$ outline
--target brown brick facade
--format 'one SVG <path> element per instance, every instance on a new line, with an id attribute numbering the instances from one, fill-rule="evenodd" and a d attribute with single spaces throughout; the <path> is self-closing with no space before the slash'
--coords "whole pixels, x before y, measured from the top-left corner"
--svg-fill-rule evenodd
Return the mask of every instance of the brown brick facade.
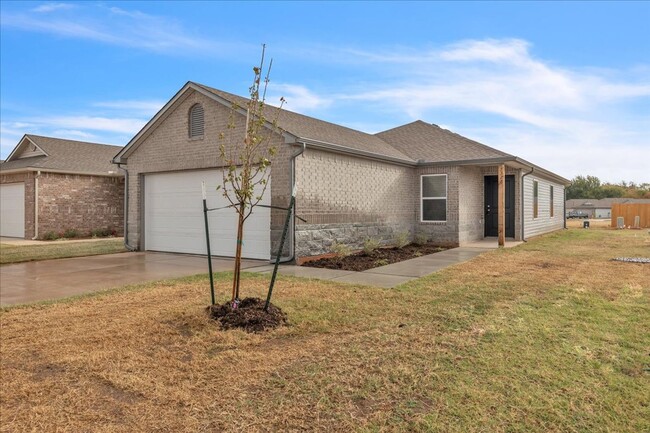
<path id="1" fill-rule="evenodd" d="M 120 237 L 123 233 L 124 177 L 95 176 L 76 174 L 66 174 L 28 171 L 28 172 L 0 175 L 0 183 L 4 184 L 21 182 L 25 182 L 25 238 L 32 239 L 35 235 L 35 192 L 36 178 L 38 178 L 38 237 L 42 238 L 48 232 L 59 234 L 69 229 L 74 229 L 82 236 L 87 236 L 92 230 L 101 229 L 114 230 Z"/>
<path id="2" fill-rule="evenodd" d="M 75 174 L 41 173 L 39 180 L 39 237 L 43 237 L 48 232 L 61 233 L 68 229 L 74 229 L 82 235 L 88 235 L 92 230 L 105 229 L 114 230 L 119 236 L 123 236 L 123 229 L 124 177 L 116 177 L 92 176 Z"/>

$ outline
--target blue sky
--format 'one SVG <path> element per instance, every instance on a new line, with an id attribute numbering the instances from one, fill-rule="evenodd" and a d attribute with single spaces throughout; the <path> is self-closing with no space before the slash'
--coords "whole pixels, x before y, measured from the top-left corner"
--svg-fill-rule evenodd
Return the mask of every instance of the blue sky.
<path id="1" fill-rule="evenodd" d="M 251 77 L 251 67 L 258 62 L 261 43 L 267 43 L 267 54 L 274 58 L 270 90 L 271 102 L 284 95 L 287 109 L 373 133 L 418 119 L 430 122 L 528 160 L 568 178 L 590 174 L 607 181 L 650 182 L 650 2 L 521 2 L 433 2 L 308 2 L 196 2 L 1 2 L 0 113 L 1 158 L 5 158 L 24 133 L 30 133 L 124 145 L 186 81 L 191 80 L 245 96 Z"/>

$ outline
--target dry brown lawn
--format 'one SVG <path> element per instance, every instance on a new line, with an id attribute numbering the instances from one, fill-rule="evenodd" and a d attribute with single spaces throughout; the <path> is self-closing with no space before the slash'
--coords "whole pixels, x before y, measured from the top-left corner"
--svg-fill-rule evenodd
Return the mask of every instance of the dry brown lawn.
<path id="1" fill-rule="evenodd" d="M 392 290 L 281 277 L 273 301 L 288 313 L 291 325 L 262 335 L 220 330 L 203 312 L 209 298 L 207 276 L 144 285 L 58 303 L 12 308 L 1 312 L 1 351 L 0 432 L 278 432 L 282 431 L 525 432 L 650 431 L 650 265 L 611 262 L 612 256 L 650 256 L 650 236 L 643 232 L 574 229 L 536 239 L 519 247 L 486 253 L 473 260 Z M 262 295 L 268 278 L 248 274 L 243 283 L 243 295 Z M 218 274 L 217 285 L 224 298 L 229 274 Z"/>

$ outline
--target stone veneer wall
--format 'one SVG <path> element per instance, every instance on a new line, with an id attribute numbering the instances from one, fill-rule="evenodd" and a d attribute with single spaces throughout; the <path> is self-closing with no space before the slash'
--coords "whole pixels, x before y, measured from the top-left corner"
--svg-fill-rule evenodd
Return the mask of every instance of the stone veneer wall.
<path id="1" fill-rule="evenodd" d="M 118 236 L 123 236 L 124 194 L 124 177 L 92 176 L 75 174 L 41 173 L 39 180 L 39 237 L 43 237 L 48 232 L 61 233 L 68 229 L 73 229 L 78 231 L 80 235 L 88 235 L 90 231 L 98 229 L 107 229 L 114 230 Z"/>
<path id="2" fill-rule="evenodd" d="M 313 149 L 307 149 L 304 154 L 296 160 L 296 176 L 298 188 L 296 212 L 308 222 L 296 221 L 296 257 L 303 257 L 329 253 L 333 242 L 344 243 L 355 249 L 361 249 L 365 238 L 375 238 L 386 244 L 393 242 L 399 232 L 408 232 L 412 238 L 414 226 L 413 183 L 413 170 L 409 167 Z"/>

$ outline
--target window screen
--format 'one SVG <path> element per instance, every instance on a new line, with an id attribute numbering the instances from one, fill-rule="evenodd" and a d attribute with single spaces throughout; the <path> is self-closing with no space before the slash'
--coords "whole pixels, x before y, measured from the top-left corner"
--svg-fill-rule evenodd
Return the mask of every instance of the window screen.
<path id="1" fill-rule="evenodd" d="M 533 181 L 533 218 L 537 218 L 538 216 L 538 211 L 539 205 L 538 201 L 539 197 L 539 190 L 538 181 Z"/>
<path id="2" fill-rule="evenodd" d="M 447 201 L 447 175 L 423 175 L 421 178 L 421 221 L 446 221 Z"/>
<path id="3" fill-rule="evenodd" d="M 203 107 L 199 104 L 195 104 L 190 108 L 189 117 L 189 137 L 198 137 L 203 136 L 204 132 L 204 112 Z"/>
<path id="4" fill-rule="evenodd" d="M 550 204 L 549 202 L 550 208 L 550 217 L 554 217 L 554 187 L 552 186 L 550 186 Z"/>

